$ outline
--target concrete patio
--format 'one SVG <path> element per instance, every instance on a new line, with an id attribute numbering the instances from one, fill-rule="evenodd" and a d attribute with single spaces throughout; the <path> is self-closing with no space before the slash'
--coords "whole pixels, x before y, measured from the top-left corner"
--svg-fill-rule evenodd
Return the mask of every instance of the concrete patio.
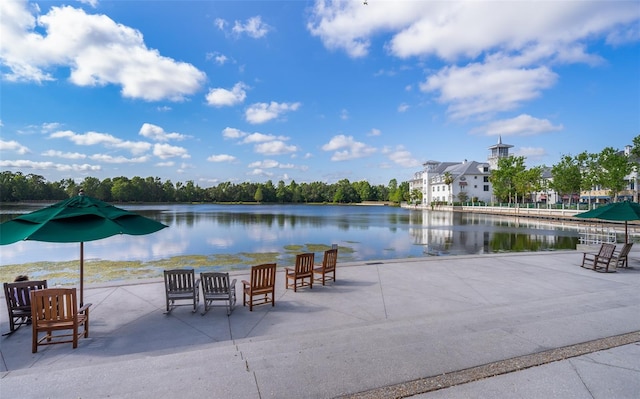
<path id="1" fill-rule="evenodd" d="M 277 274 L 276 306 L 262 305 L 251 311 L 242 306 L 241 279 L 248 279 L 248 271 L 230 273 L 237 279 L 238 305 L 229 318 L 223 308 L 211 309 L 205 316 L 180 306 L 169 315 L 164 315 L 164 289 L 162 279 L 127 281 L 85 287 L 85 302 L 91 302 L 90 338 L 80 340 L 77 350 L 69 344 L 41 347 L 36 355 L 31 353 L 31 331 L 28 325 L 1 339 L 0 396 L 20 398 L 297 398 L 370 397 L 469 398 L 637 398 L 640 387 L 640 247 L 631 253 L 630 268 L 607 274 L 580 268 L 582 253 L 573 251 L 401 259 L 362 263 L 338 263 L 337 282 L 297 291 L 285 290 L 284 275 Z M 0 332 L 8 331 L 6 304 L 2 298 Z"/>

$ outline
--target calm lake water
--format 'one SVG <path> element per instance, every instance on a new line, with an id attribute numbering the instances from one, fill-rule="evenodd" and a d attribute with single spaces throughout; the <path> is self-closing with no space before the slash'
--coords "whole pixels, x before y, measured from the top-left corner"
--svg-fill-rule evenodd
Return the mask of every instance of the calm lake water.
<path id="1" fill-rule="evenodd" d="M 274 252 L 283 253 L 289 246 L 326 245 L 337 244 L 341 247 L 351 249 L 340 254 L 341 261 L 366 261 L 398 258 L 522 251 L 540 251 L 562 249 L 575 249 L 578 239 L 578 232 L 575 225 L 539 220 L 454 212 L 413 210 L 383 206 L 282 205 L 165 205 L 121 206 L 166 224 L 170 227 L 148 236 L 117 236 L 85 243 L 85 259 L 152 261 L 178 256 Z M 69 261 L 78 259 L 78 244 L 64 244 L 25 241 L 1 247 L 0 265 L 18 264 L 45 261 Z M 3 206 L 2 220 L 37 209 L 41 206 Z"/>

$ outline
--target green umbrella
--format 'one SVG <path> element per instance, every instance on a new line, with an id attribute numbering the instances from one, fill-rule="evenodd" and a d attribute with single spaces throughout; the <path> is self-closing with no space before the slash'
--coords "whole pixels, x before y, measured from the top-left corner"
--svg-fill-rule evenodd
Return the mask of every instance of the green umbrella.
<path id="1" fill-rule="evenodd" d="M 612 203 L 575 215 L 575 217 L 580 218 L 595 219 L 611 221 L 625 221 L 625 243 L 629 243 L 628 236 L 628 221 L 640 220 L 640 204 L 633 202 L 624 201 L 626 202 L 618 202 Z"/>
<path id="2" fill-rule="evenodd" d="M 80 303 L 83 304 L 83 274 L 84 242 L 98 240 L 119 234 L 138 235 L 144 235 L 156 232 L 168 226 L 156 221 L 85 195 L 81 194 L 50 206 L 15 218 L 0 224 L 0 246 L 23 240 L 64 243 L 80 242 Z"/>

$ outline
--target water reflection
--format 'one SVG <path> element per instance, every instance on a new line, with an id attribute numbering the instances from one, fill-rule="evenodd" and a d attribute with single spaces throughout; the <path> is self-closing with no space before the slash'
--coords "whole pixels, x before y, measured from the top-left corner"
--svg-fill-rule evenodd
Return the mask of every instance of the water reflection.
<path id="1" fill-rule="evenodd" d="M 578 240 L 576 225 L 549 222 L 544 220 L 516 218 L 468 213 L 415 210 L 381 206 L 239 205 L 155 205 L 122 207 L 158 220 L 170 227 L 148 236 L 117 236 L 85 244 L 85 259 L 134 260 L 148 261 L 183 255 L 201 255 L 273 252 L 282 253 L 285 247 L 335 243 L 354 249 L 348 260 L 369 260 L 442 255 L 474 254 L 519 251 L 537 251 L 575 248 Z M 26 241 L 2 247 L 0 265 L 42 261 L 64 261 L 78 258 L 78 244 L 57 244 Z M 3 207 L 1 216 L 5 220 L 17 214 L 33 211 L 39 207 L 15 207 Z"/>

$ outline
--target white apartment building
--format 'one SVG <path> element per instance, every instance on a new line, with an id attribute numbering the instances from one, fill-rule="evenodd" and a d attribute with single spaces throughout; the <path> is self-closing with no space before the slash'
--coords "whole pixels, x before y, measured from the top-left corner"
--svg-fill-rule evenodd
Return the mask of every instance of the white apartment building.
<path id="1" fill-rule="evenodd" d="M 492 168 L 497 168 L 498 159 L 504 157 L 510 157 L 509 150 L 513 145 L 503 144 L 500 136 L 498 143 L 489 147 L 490 153 L 487 162 L 478 162 L 474 161 L 452 162 L 428 161 L 423 164 L 424 169 L 414 174 L 414 178 L 409 181 L 410 191 L 417 189 L 422 193 L 422 205 L 427 206 L 434 202 L 443 202 L 448 203 L 460 201 L 462 197 L 466 197 L 465 202 L 492 202 L 493 190 L 489 178 Z M 454 181 L 450 184 L 446 184 L 447 176 L 451 176 Z"/>

